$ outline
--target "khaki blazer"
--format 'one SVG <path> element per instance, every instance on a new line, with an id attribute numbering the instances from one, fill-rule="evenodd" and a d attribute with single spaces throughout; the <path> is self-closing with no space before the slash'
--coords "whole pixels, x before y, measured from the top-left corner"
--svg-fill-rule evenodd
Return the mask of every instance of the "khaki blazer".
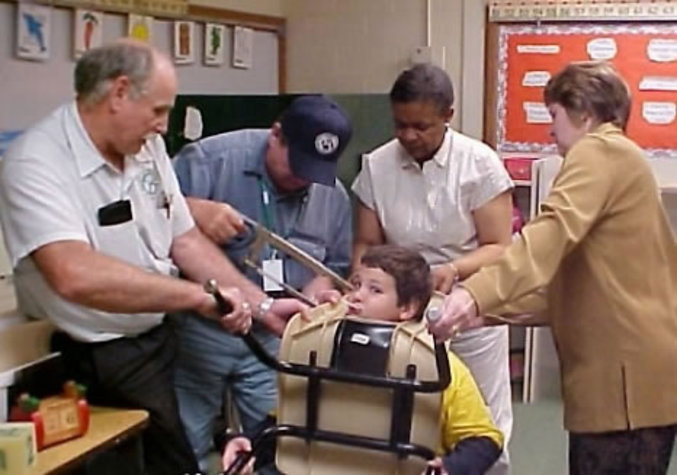
<path id="1" fill-rule="evenodd" d="M 568 153 L 538 216 L 523 229 L 522 237 L 509 247 L 502 259 L 471 277 L 463 285 L 473 295 L 483 313 L 547 287 L 548 312 L 561 365 L 565 428 L 575 432 L 602 432 L 677 424 L 677 246 L 662 206 L 656 183 L 643 151 L 612 124 L 604 124 L 577 142 Z"/>

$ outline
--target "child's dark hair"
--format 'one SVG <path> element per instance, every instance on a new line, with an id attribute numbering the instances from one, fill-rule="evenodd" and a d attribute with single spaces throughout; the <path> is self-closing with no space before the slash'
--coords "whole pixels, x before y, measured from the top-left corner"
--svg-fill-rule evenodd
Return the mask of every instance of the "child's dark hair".
<path id="1" fill-rule="evenodd" d="M 415 301 L 419 301 L 419 308 L 416 314 L 416 318 L 420 318 L 431 297 L 432 291 L 432 279 L 430 267 L 420 253 L 402 246 L 392 245 L 381 245 L 370 247 L 362 257 L 360 263 L 371 268 L 379 268 L 394 278 L 399 306 L 407 305 Z"/>

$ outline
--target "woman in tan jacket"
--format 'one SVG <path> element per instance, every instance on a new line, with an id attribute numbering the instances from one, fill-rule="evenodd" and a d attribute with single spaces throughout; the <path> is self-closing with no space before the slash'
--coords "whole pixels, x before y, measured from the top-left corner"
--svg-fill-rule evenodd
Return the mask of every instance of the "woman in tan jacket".
<path id="1" fill-rule="evenodd" d="M 677 428 L 677 384 L 674 367 L 677 360 L 677 246 L 664 212 L 655 180 L 641 149 L 624 134 L 630 108 L 629 88 L 608 63 L 588 62 L 570 64 L 548 82 L 543 95 L 553 120 L 551 133 L 565 159 L 550 194 L 541 207 L 541 214 L 524 228 L 521 239 L 512 244 L 500 260 L 466 280 L 446 298 L 443 316 L 429 327 L 438 339 L 446 339 L 458 332 L 488 323 L 487 313 L 500 311 L 500 307 L 545 289 L 548 320 L 553 332 L 561 366 L 565 427 L 570 432 L 569 461 L 571 474 L 621 473 L 626 474 L 666 474 Z"/>

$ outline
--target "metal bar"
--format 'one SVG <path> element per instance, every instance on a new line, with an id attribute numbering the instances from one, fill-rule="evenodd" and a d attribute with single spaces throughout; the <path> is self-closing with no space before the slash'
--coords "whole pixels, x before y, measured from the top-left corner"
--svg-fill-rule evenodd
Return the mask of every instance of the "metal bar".
<path id="1" fill-rule="evenodd" d="M 337 432 L 317 430 L 311 434 L 306 428 L 292 425 L 281 425 L 268 428 L 261 432 L 252 442 L 252 451 L 240 454 L 232 465 L 225 470 L 224 475 L 237 475 L 262 445 L 270 439 L 281 437 L 292 437 L 306 439 L 310 437 L 314 440 L 348 446 L 396 454 L 403 457 L 416 456 L 426 460 L 433 460 L 436 454 L 433 450 L 417 444 L 405 443 L 390 444 L 390 441 L 376 438 L 346 434 Z"/>
<path id="2" fill-rule="evenodd" d="M 204 286 L 204 290 L 215 298 L 219 312 L 222 316 L 233 311 L 232 305 L 227 301 L 225 299 L 218 289 L 218 285 L 215 279 L 210 279 L 205 282 Z"/>
<path id="3" fill-rule="evenodd" d="M 321 395 L 321 388 L 320 379 L 316 377 L 309 377 L 308 380 L 306 395 L 306 428 L 311 435 L 316 432 L 318 425 L 318 421 L 319 403 Z M 311 351 L 309 355 L 309 366 L 313 367 L 317 366 L 317 351 Z M 309 437 L 307 441 L 311 440 Z"/>
<path id="4" fill-rule="evenodd" d="M 414 395 L 413 391 L 409 388 L 398 388 L 393 391 L 393 399 L 391 415 L 390 443 L 394 445 L 401 443 L 408 443 L 410 442 Z M 406 378 L 412 381 L 416 379 L 416 365 L 409 364 L 406 368 Z"/>
<path id="5" fill-rule="evenodd" d="M 267 352 L 251 333 L 241 336 L 246 344 L 262 363 L 279 372 L 300 376 L 313 377 L 335 381 L 366 385 L 374 387 L 395 388 L 412 388 L 416 392 L 428 393 L 439 392 L 447 387 L 451 379 L 448 358 L 443 343 L 435 343 L 435 356 L 439 379 L 435 381 L 411 381 L 405 378 L 384 377 L 358 373 L 349 373 L 331 368 L 317 367 L 311 367 L 307 365 L 279 361 Z"/>
<path id="6" fill-rule="evenodd" d="M 261 362 L 279 372 L 313 378 L 360 384 L 377 387 L 396 388 L 414 388 L 414 391 L 427 393 L 440 391 L 446 388 L 450 381 L 450 372 L 448 359 L 444 343 L 435 342 L 435 356 L 439 379 L 435 381 L 412 381 L 406 378 L 383 377 L 366 374 L 345 372 L 330 368 L 326 368 L 279 361 L 266 350 L 250 332 L 240 336 Z M 218 283 L 213 279 L 209 279 L 204 286 L 205 290 L 214 296 L 221 313 L 229 313 L 233 307 L 223 297 L 218 289 Z"/>
<path id="7" fill-rule="evenodd" d="M 270 245 L 288 255 L 315 272 L 316 274 L 328 277 L 342 290 L 352 290 L 352 285 L 348 282 L 316 259 L 278 235 L 270 231 L 259 223 L 244 215 L 241 215 L 246 224 L 252 227 L 258 238 L 262 239 Z"/>
<path id="8" fill-rule="evenodd" d="M 245 257 L 242 262 L 249 267 L 255 270 L 260 276 L 267 278 L 284 289 L 288 293 L 296 298 L 313 307 L 319 305 L 316 301 L 308 297 L 304 294 L 286 283 L 281 281 L 271 274 L 265 271 L 259 266 L 253 262 L 248 258 Z"/>

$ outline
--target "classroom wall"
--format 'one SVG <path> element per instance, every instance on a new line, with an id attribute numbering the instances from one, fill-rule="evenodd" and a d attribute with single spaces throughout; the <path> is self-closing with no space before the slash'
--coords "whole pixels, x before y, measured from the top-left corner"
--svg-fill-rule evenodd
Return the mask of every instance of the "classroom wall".
<path id="1" fill-rule="evenodd" d="M 284 0 L 189 0 L 189 4 L 194 5 L 206 6 L 216 8 L 240 11 L 248 13 L 258 14 L 281 17 L 284 16 L 283 5 Z"/>
<path id="2" fill-rule="evenodd" d="M 73 9 L 53 8 L 51 28 L 51 55 L 47 61 L 27 61 L 15 57 L 16 4 L 0 2 L 0 130 L 21 130 L 38 120 L 53 108 L 73 97 L 72 77 L 74 65 L 72 50 Z M 232 36 L 231 27 L 227 28 L 225 48 L 227 61 L 217 68 L 202 65 L 204 23 L 198 21 L 195 32 L 196 59 L 193 64 L 177 65 L 177 73 L 179 80 L 179 94 L 276 94 L 278 90 L 278 37 L 272 32 L 256 31 L 254 36 L 253 65 L 251 69 L 234 69 L 229 65 Z M 155 19 L 153 31 L 153 44 L 162 51 L 172 54 L 173 20 Z M 106 13 L 104 19 L 103 41 L 109 41 L 126 36 L 127 15 Z"/>
<path id="3" fill-rule="evenodd" d="M 408 65 L 408 57 L 415 47 L 425 43 L 425 0 L 328 0 L 317 2 L 306 0 L 285 0 L 286 15 L 288 23 L 288 85 L 292 91 L 308 91 L 321 88 L 330 93 L 385 92 L 392 82 L 394 75 Z"/>
<path id="4" fill-rule="evenodd" d="M 486 0 L 282 0 L 287 21 L 287 78 L 288 92 L 323 92 L 345 94 L 387 92 L 398 73 L 411 64 L 410 57 L 416 47 L 431 45 L 434 59 L 439 63 L 444 49 L 444 69 L 450 74 L 457 91 L 456 114 L 451 125 L 475 137 L 482 137 L 484 57 L 484 28 Z M 429 24 L 426 12 L 430 8 Z"/>
<path id="5" fill-rule="evenodd" d="M 287 18 L 287 93 L 320 92 L 341 94 L 386 93 L 399 72 L 411 64 L 410 57 L 416 47 L 430 45 L 438 62 L 444 57 L 444 67 L 452 78 L 457 91 L 456 113 L 451 125 L 477 138 L 482 136 L 484 53 L 484 20 L 486 0 L 190 0 L 194 4 Z M 16 103 L 26 85 L 7 75 L 9 70 L 23 77 L 38 77 L 39 64 L 13 59 L 13 17 L 0 11 L 0 101 L 5 107 L 25 111 L 27 106 Z M 70 78 L 69 45 L 54 43 L 56 56 L 63 64 L 51 66 L 50 76 L 54 87 L 35 91 L 34 97 L 47 107 L 51 107 L 70 94 Z M 252 94 L 272 92 L 237 72 L 233 78 L 223 78 L 223 90 L 205 89 L 205 84 L 198 81 L 193 88 L 189 86 L 195 72 L 184 66 L 179 69 L 182 93 L 235 93 Z M 67 28 L 70 23 L 69 17 L 62 14 L 57 20 L 58 28 Z M 106 37 L 117 34 L 124 27 L 112 25 Z M 269 66 L 271 71 L 277 67 L 276 60 L 259 64 L 264 67 Z M 0 3 L 1 9 L 15 8 L 12 4 Z M 161 40 L 169 47 L 168 35 L 160 35 Z M 429 4 L 430 25 L 425 15 Z M 0 117 L 0 129 L 7 128 Z M 270 42 L 275 40 L 270 32 Z"/>
<path id="6" fill-rule="evenodd" d="M 311 93 L 358 94 L 386 93 L 399 72 L 410 65 L 410 57 L 416 47 L 431 45 L 437 63 L 444 54 L 444 67 L 451 76 L 457 91 L 456 114 L 451 125 L 477 138 L 482 136 L 484 102 L 483 98 L 485 13 L 487 0 L 191 0 L 191 4 L 196 4 L 283 17 L 287 20 L 287 93 Z M 430 8 L 430 26 L 425 12 Z"/>

